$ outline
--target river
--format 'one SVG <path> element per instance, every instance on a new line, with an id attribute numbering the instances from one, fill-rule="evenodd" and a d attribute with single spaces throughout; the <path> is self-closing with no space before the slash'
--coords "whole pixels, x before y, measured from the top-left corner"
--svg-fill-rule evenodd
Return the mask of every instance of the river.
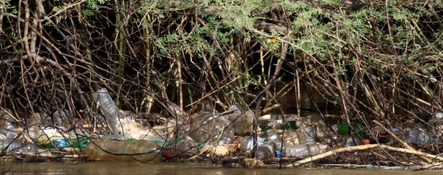
<path id="1" fill-rule="evenodd" d="M 271 175 L 275 174 L 308 175 L 372 175 L 394 175 L 398 174 L 407 175 L 433 175 L 442 174 L 442 171 L 416 171 L 394 170 L 364 169 L 284 169 L 280 170 L 276 169 L 257 169 L 235 168 L 228 168 L 217 165 L 209 164 L 179 163 L 146 164 L 113 162 L 83 162 L 76 164 L 50 162 L 42 163 L 19 163 L 1 162 L 0 169 L 3 172 L 9 170 L 6 175 L 83 175 L 156 175 L 204 175 L 208 174 L 215 175 Z"/>

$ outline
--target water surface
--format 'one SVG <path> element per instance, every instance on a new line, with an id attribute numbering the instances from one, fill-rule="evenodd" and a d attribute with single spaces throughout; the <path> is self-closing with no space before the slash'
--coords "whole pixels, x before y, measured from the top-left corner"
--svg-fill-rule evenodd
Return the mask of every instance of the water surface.
<path id="1" fill-rule="evenodd" d="M 205 175 L 209 174 L 214 175 L 271 175 L 275 174 L 308 175 L 395 175 L 399 174 L 406 175 L 433 175 L 442 174 L 442 171 L 410 171 L 390 170 L 368 169 L 357 169 L 353 170 L 345 169 L 285 169 L 281 170 L 275 169 L 257 169 L 235 168 L 230 168 L 209 164 L 182 164 L 173 163 L 151 164 L 103 162 L 96 162 L 80 163 L 75 165 L 67 163 L 56 163 L 52 162 L 42 163 L 9 163 L 1 162 L 0 169 L 2 172 L 10 168 L 12 169 L 4 174 L 11 175 L 20 175 L 24 174 L 29 175 L 110 175 Z"/>

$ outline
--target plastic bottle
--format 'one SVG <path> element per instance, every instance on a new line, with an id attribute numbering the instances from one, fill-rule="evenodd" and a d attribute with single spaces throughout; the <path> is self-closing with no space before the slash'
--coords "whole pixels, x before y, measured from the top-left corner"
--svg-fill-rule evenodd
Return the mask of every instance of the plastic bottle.
<path id="1" fill-rule="evenodd" d="M 17 121 L 9 114 L 13 114 L 12 113 L 9 109 L 2 109 L 4 108 L 0 109 L 0 127 L 3 128 L 11 129 L 15 128 L 15 123 L 17 123 Z"/>
<path id="2" fill-rule="evenodd" d="M 253 148 L 254 147 L 253 142 L 253 137 L 250 136 L 246 136 L 242 138 L 240 145 L 240 149 L 242 152 L 251 151 Z M 261 137 L 257 137 L 257 145 L 260 146 L 261 146 L 265 139 L 266 138 Z"/>
<path id="3" fill-rule="evenodd" d="M 21 132 L 14 130 L 16 129 L 1 128 L 0 126 L 0 134 L 1 134 L 6 138 L 12 139 L 13 138 L 17 137 L 20 133 Z"/>
<path id="4" fill-rule="evenodd" d="M 296 118 L 298 123 L 296 123 L 297 127 L 298 127 L 297 132 L 298 139 L 300 144 L 314 144 L 318 142 L 328 144 L 332 144 L 334 143 L 336 138 L 337 138 L 336 134 L 330 130 L 330 129 L 323 120 L 320 115 L 316 114 L 312 114 L 305 117 Z"/>
<path id="5" fill-rule="evenodd" d="M 160 162 L 162 158 L 161 153 L 161 149 L 159 145 L 152 141 L 148 140 L 126 141 L 105 140 L 101 139 L 95 139 L 90 141 L 90 142 L 84 151 L 86 156 L 88 160 L 93 161 L 111 161 L 134 162 Z"/>
<path id="6" fill-rule="evenodd" d="M 268 130 L 264 135 L 265 141 L 270 143 L 273 142 L 280 142 L 281 140 L 281 133 L 274 129 L 270 129 L 272 130 Z"/>
<path id="7" fill-rule="evenodd" d="M 232 124 L 232 127 L 236 135 L 241 136 L 249 135 L 252 131 L 253 117 L 254 114 L 250 111 L 246 111 L 236 105 L 232 105 L 229 107 L 229 111 L 233 111 L 233 112 L 226 115 Z"/>
<path id="8" fill-rule="evenodd" d="M 274 145 L 276 149 L 280 149 L 282 145 L 281 134 L 282 133 L 277 130 L 274 129 L 268 130 L 264 135 L 265 140 L 264 141 L 265 143 L 269 143 Z"/>
<path id="9" fill-rule="evenodd" d="M 21 148 L 22 146 L 22 142 L 21 144 L 20 140 L 12 138 L 8 138 L 6 139 L 0 140 L 0 153 L 4 152 L 7 153 L 12 152 L 10 151 L 15 151 Z"/>
<path id="10" fill-rule="evenodd" d="M 93 93 L 93 100 L 100 103 L 100 108 L 102 111 L 104 116 L 108 122 L 110 126 L 113 131 L 117 131 L 119 127 L 118 126 L 119 113 L 118 112 L 119 110 L 115 103 L 112 99 L 106 88 L 102 88 L 97 91 Z"/>
<path id="11" fill-rule="evenodd" d="M 300 127 L 297 131 L 297 136 L 300 144 L 313 144 L 317 142 L 314 140 L 315 134 L 313 127 L 309 126 L 302 126 L 304 127 Z"/>
<path id="12" fill-rule="evenodd" d="M 161 145 L 163 150 L 165 150 L 166 151 L 162 151 L 162 155 L 166 158 L 168 158 L 174 156 L 192 156 L 198 154 L 198 149 L 204 148 L 204 144 L 199 144 L 194 141 L 194 140 L 184 137 L 186 138 L 176 138 L 168 140 L 167 140 Z"/>
<path id="13" fill-rule="evenodd" d="M 272 145 L 268 143 L 263 143 L 265 144 L 260 145 L 257 149 L 254 154 L 254 157 L 260 159 L 269 159 L 274 157 L 274 149 Z"/>
<path id="14" fill-rule="evenodd" d="M 49 120 L 50 120 L 49 123 L 50 126 L 62 126 L 68 124 L 70 124 L 69 119 L 71 115 L 69 111 L 65 109 L 59 109 L 55 111 L 54 111 L 50 117 Z"/>
<path id="15" fill-rule="evenodd" d="M 358 136 L 354 136 L 354 135 L 352 136 L 348 136 L 346 140 L 345 145 L 347 147 L 351 146 L 362 145 L 363 143 L 362 138 L 361 140 Z"/>
<path id="16" fill-rule="evenodd" d="M 331 131 L 330 128 L 326 127 L 326 125 L 317 125 L 315 131 L 315 139 L 316 141 L 321 143 L 326 144 L 332 145 L 336 141 L 338 137 L 336 133 Z"/>
<path id="17" fill-rule="evenodd" d="M 426 130 L 420 129 L 413 129 L 407 128 L 406 130 L 405 128 L 405 133 L 403 139 L 406 143 L 412 143 L 417 145 L 420 146 L 424 144 L 434 143 L 435 141 L 431 133 L 424 131 Z"/>
<path id="18" fill-rule="evenodd" d="M 328 149 L 328 145 L 320 144 L 304 144 L 298 145 L 284 144 L 283 151 L 284 156 L 289 157 L 303 158 L 304 157 L 316 155 L 324 152 Z"/>
<path id="19" fill-rule="evenodd" d="M 226 116 L 221 116 L 216 113 L 207 112 L 203 112 L 196 115 L 192 116 L 192 121 L 189 132 L 189 136 L 193 139 L 199 143 L 210 144 L 220 145 L 232 143 L 231 142 L 234 135 L 234 132 L 229 121 Z"/>
<path id="20" fill-rule="evenodd" d="M 6 109 L 0 109 L 0 134 L 2 134 L 8 138 L 14 138 L 21 132 L 15 130 L 17 125 L 16 126 L 17 121 L 9 114 L 12 114 L 10 110 Z"/>

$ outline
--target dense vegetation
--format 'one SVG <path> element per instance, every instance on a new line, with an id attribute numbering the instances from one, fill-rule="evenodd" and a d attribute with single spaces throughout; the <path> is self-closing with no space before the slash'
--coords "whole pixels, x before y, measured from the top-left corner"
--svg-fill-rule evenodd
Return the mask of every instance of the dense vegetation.
<path id="1" fill-rule="evenodd" d="M 297 98 L 302 93 L 319 93 L 327 102 L 338 106 L 347 119 L 366 122 L 375 119 L 387 123 L 415 119 L 424 123 L 437 110 L 442 110 L 442 52 L 443 40 L 442 1 L 427 1 L 401 0 L 372 1 L 308 0 L 295 1 L 249 0 L 212 1 L 206 0 L 193 1 L 185 0 L 34 0 L 1 0 L 0 5 L 0 106 L 18 111 L 35 112 L 48 112 L 60 109 L 68 109 L 78 118 L 88 118 L 87 112 L 92 105 L 91 94 L 100 87 L 106 87 L 122 108 L 138 112 L 149 112 L 155 110 L 166 110 L 172 117 L 181 113 L 170 108 L 174 103 L 186 111 L 203 99 L 216 103 L 218 108 L 226 109 L 230 104 L 240 104 L 253 109 L 270 109 L 280 103 L 281 96 L 291 90 Z M 301 99 L 293 103 L 301 110 Z M 283 84 L 282 88 L 275 88 L 278 83 Z"/>

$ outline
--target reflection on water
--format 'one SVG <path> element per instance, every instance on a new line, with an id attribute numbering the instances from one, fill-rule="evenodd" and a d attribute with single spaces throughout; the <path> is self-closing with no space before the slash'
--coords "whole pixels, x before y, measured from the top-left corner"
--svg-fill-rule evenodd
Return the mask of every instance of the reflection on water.
<path id="1" fill-rule="evenodd" d="M 119 175 L 121 174 L 128 175 L 204 175 L 208 174 L 215 175 L 271 175 L 275 174 L 308 175 L 373 175 L 393 175 L 397 174 L 410 175 L 432 175 L 441 174 L 441 171 L 421 171 L 415 172 L 411 171 L 385 170 L 368 169 L 350 170 L 331 170 L 317 169 L 313 170 L 305 169 L 285 169 L 281 170 L 273 169 L 255 169 L 233 168 L 229 168 L 208 164 L 174 164 L 170 163 L 156 164 L 119 163 L 103 162 L 98 162 L 80 163 L 76 165 L 73 165 L 66 163 L 9 163 L 1 162 L 0 167 L 1 173 L 10 167 L 11 169 L 5 174 L 12 175 L 26 174 L 31 175 L 36 174 L 51 175 Z"/>

